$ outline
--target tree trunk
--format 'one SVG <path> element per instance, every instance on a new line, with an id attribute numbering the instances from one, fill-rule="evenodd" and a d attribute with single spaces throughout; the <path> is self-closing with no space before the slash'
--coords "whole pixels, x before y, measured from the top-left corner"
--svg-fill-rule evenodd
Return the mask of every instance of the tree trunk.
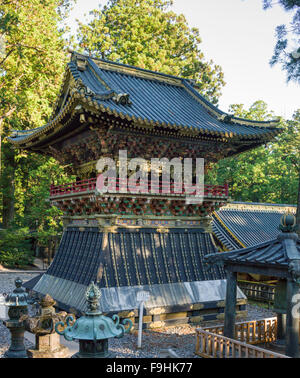
<path id="1" fill-rule="evenodd" d="M 3 213 L 3 228 L 8 228 L 14 219 L 15 211 L 15 198 L 14 194 L 15 188 L 15 172 L 16 166 L 15 155 L 15 151 L 12 146 L 11 147 L 8 143 L 3 146 L 3 160 L 1 180 L 2 191 L 3 199 L 2 197 Z"/>

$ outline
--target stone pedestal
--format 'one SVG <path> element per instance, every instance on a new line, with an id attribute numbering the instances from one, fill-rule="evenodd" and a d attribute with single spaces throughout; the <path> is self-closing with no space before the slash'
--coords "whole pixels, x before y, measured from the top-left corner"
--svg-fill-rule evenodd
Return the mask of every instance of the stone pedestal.
<path id="1" fill-rule="evenodd" d="M 68 348 L 60 344 L 60 336 L 54 332 L 53 334 L 41 335 L 36 335 L 36 344 L 35 349 L 28 349 L 27 354 L 29 358 L 65 358 L 69 357 L 70 353 Z"/>
<path id="2" fill-rule="evenodd" d="M 23 324 L 17 320 L 8 320 L 3 322 L 4 325 L 10 330 L 11 336 L 11 344 L 8 350 L 8 351 L 5 352 L 4 357 L 9 358 L 27 358 L 27 356 L 24 343 L 24 334 L 25 330 Z"/>

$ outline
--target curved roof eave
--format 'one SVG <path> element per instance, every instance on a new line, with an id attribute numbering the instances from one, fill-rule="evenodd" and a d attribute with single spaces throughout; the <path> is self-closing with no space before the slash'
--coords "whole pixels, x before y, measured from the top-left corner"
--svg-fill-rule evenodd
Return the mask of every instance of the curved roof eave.
<path id="1" fill-rule="evenodd" d="M 80 83 L 85 86 L 84 90 L 76 88 L 70 96 L 67 102 L 57 115 L 53 113 L 48 123 L 44 126 L 31 130 L 21 131 L 17 132 L 7 139 L 17 146 L 24 147 L 32 146 L 40 141 L 54 135 L 59 130 L 63 129 L 64 125 L 59 123 L 70 110 L 76 98 L 84 105 L 92 106 L 98 111 L 143 124 L 154 127 L 157 125 L 170 130 L 174 129 L 178 130 L 182 130 L 182 136 L 202 137 L 204 135 L 215 138 L 225 138 L 238 141 L 243 140 L 256 140 L 261 142 L 268 141 L 281 132 L 281 129 L 273 127 L 279 121 L 267 121 L 263 122 L 248 120 L 231 116 L 223 112 L 208 101 L 196 91 L 187 79 L 181 78 L 122 64 L 99 59 L 97 60 L 116 67 L 122 67 L 123 71 L 127 69 L 143 72 L 162 78 L 171 78 L 180 84 L 189 94 L 193 96 L 202 107 L 212 116 L 216 119 L 217 123 L 226 124 L 225 118 L 229 116 L 229 122 L 237 125 L 246 126 L 250 126 L 249 133 L 242 133 L 231 131 L 213 129 L 208 129 L 204 127 L 188 125 L 181 122 L 167 122 L 153 118 L 153 114 L 149 114 L 149 117 L 143 117 L 130 114 L 125 106 L 123 110 L 111 108 L 109 103 L 104 105 L 105 98 L 110 99 L 116 90 L 114 82 L 104 83 L 107 79 L 100 69 L 93 61 L 95 58 L 91 58 L 77 53 L 73 53 L 72 59 L 66 71 L 63 84 L 55 106 L 57 108 L 63 88 L 66 88 L 66 81 L 72 78 L 76 84 Z M 91 67 L 97 78 L 106 88 L 106 92 L 100 93 L 94 93 L 82 79 L 81 74 L 76 63 L 76 56 L 82 57 Z M 264 128 L 260 133 L 256 133 L 253 127 Z M 94 98 L 93 95 L 103 100 L 101 103 Z M 87 96 L 89 90 L 92 94 Z M 117 92 L 120 92 L 120 88 L 117 88 Z"/>
<path id="2" fill-rule="evenodd" d="M 43 139 L 53 135 L 58 131 L 64 128 L 64 123 L 60 124 L 64 117 L 76 107 L 79 97 L 80 97 L 78 93 L 73 93 L 70 97 L 68 101 L 58 114 L 45 125 L 31 130 L 27 130 L 23 131 L 15 130 L 13 135 L 7 138 L 10 142 L 16 146 L 23 147 L 20 145 L 26 144 L 28 147 L 40 142 Z"/>
<path id="3" fill-rule="evenodd" d="M 201 104 L 202 105 L 208 110 L 210 110 L 215 117 L 219 120 L 223 120 L 227 115 L 229 117 L 231 122 L 242 125 L 249 125 L 259 127 L 268 127 L 268 128 L 277 126 L 279 122 L 279 120 L 262 121 L 259 121 L 247 119 L 242 118 L 231 115 L 221 110 L 214 105 L 210 102 L 203 96 L 197 91 L 194 88 L 186 79 L 182 79 L 184 86 L 196 96 Z"/>
<path id="4" fill-rule="evenodd" d="M 191 136 L 198 136 L 205 135 L 216 138 L 223 138 L 240 141 L 243 140 L 255 140 L 268 142 L 281 132 L 281 129 L 268 127 L 266 128 L 266 132 L 258 136 L 250 134 L 238 135 L 234 133 L 230 133 L 221 131 L 211 131 L 199 129 L 199 130 L 190 128 L 186 125 L 171 123 L 167 124 L 164 122 L 160 122 L 153 120 L 139 118 L 113 110 L 101 104 L 101 105 L 96 101 L 86 98 L 84 94 L 76 93 L 69 99 L 69 101 L 77 99 L 82 101 L 80 101 L 84 107 L 84 103 L 89 106 L 93 106 L 102 112 L 125 119 L 129 121 L 138 122 L 147 126 L 153 126 L 157 125 L 172 130 L 186 130 L 182 135 Z M 57 130 L 56 127 L 69 110 L 68 103 L 55 118 L 51 120 L 44 126 L 35 129 L 17 132 L 16 136 L 7 137 L 9 138 L 7 139 L 15 145 L 19 145 L 26 144 L 35 139 L 42 137 L 47 132 L 47 137 L 55 134 Z M 60 125 L 59 131 L 65 125 Z M 49 133 L 49 129 L 53 129 L 51 134 Z"/>

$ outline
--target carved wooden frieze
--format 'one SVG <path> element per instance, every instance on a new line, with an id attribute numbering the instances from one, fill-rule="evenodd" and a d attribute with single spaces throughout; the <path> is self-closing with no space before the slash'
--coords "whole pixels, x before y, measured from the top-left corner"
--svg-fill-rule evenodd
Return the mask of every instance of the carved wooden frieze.
<path id="1" fill-rule="evenodd" d="M 66 142 L 62 142 L 52 145 L 47 148 L 48 152 L 62 164 L 67 165 L 72 165 L 73 173 L 85 179 L 85 173 L 95 173 L 96 161 L 103 156 L 118 159 L 120 150 L 126 150 L 128 159 L 140 157 L 150 161 L 151 158 L 160 158 L 165 157 L 170 160 L 174 158 L 205 158 L 206 171 L 211 163 L 215 162 L 224 156 L 224 147 L 229 148 L 220 142 L 196 141 L 189 141 L 179 140 L 151 135 L 143 135 L 135 132 L 127 133 L 111 130 L 102 127 L 88 130 L 73 137 Z M 89 167 L 94 164 L 94 169 L 85 170 L 89 163 Z"/>
<path id="2" fill-rule="evenodd" d="M 127 215 L 142 216 L 146 215 L 155 216 L 161 216 L 204 217 L 209 215 L 225 204 L 225 202 L 217 201 L 205 201 L 201 204 L 186 204 L 185 200 L 172 200 L 161 198 L 155 198 L 123 197 L 104 196 L 106 197 L 84 196 L 86 197 L 68 199 L 56 200 L 54 204 L 64 211 L 66 216 L 99 214 L 102 215 L 111 215 L 122 216 Z"/>

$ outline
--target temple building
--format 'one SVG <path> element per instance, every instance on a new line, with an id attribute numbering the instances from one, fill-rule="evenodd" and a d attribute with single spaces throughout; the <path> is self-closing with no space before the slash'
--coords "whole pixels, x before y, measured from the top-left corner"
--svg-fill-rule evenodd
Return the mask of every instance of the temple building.
<path id="1" fill-rule="evenodd" d="M 261 203 L 233 202 L 228 204 L 213 213 L 213 218 L 212 229 L 214 238 L 219 250 L 226 251 L 231 251 L 254 246 L 275 239 L 280 233 L 279 225 L 282 215 L 287 213 L 296 215 L 297 205 Z M 250 288 L 252 281 L 263 281 L 275 283 L 277 281 L 276 277 L 262 276 L 257 274 L 240 272 L 238 275 L 238 280 L 245 280 L 250 282 L 239 282 L 241 288 L 246 289 L 246 287 Z M 250 291 L 246 290 L 246 293 Z"/>
<path id="2" fill-rule="evenodd" d="M 278 346 L 286 348 L 285 355 L 299 358 L 299 315 L 294 315 L 298 313 L 297 299 L 299 295 L 300 283 L 300 240 L 295 231 L 297 230 L 296 217 L 292 214 L 286 214 L 281 217 L 278 229 L 281 231 L 276 238 L 255 245 L 250 247 L 221 253 L 215 253 L 205 256 L 205 260 L 215 269 L 217 264 L 225 269 L 227 276 L 226 305 L 224 327 L 224 336 L 231 338 L 235 338 L 235 321 L 236 303 L 237 275 L 241 272 L 272 277 L 276 277 L 278 281 L 276 286 L 274 310 L 277 314 L 277 338 L 276 342 Z"/>
<path id="3" fill-rule="evenodd" d="M 219 186 L 204 185 L 204 202 L 187 201 L 187 192 L 177 192 L 172 185 L 169 193 L 163 191 L 164 182 L 159 181 L 159 191 L 134 193 L 121 190 L 122 182 L 115 178 L 114 189 L 102 194 L 97 187 L 97 162 L 102 157 L 118 160 L 120 151 L 126 151 L 128 159 L 139 157 L 145 159 L 204 158 L 204 172 L 220 159 L 246 151 L 267 143 L 278 134 L 277 121 L 259 122 L 234 117 L 219 110 L 198 93 L 194 81 L 82 55 L 74 52 L 67 67 L 62 87 L 49 122 L 44 126 L 31 130 L 14 132 L 9 139 L 15 147 L 53 157 L 59 161 L 69 173 L 78 177 L 74 183 L 50 187 L 50 202 L 64 211 L 64 231 L 59 248 L 52 263 L 46 273 L 27 285 L 37 292 L 51 295 L 62 308 L 74 308 L 79 311 L 84 311 L 83 294 L 91 281 L 97 282 L 101 292 L 101 308 L 104 313 L 117 312 L 122 316 L 137 319 L 137 292 L 143 290 L 150 291 L 150 298 L 145 306 L 144 323 L 151 327 L 177 323 L 194 322 L 224 317 L 224 305 L 226 282 L 223 269 L 217 266 L 209 271 L 204 266 L 204 256 L 218 251 L 212 235 L 211 215 L 228 202 L 228 188 L 226 184 Z M 244 314 L 246 300 L 242 292 L 237 290 L 237 314 Z"/>

